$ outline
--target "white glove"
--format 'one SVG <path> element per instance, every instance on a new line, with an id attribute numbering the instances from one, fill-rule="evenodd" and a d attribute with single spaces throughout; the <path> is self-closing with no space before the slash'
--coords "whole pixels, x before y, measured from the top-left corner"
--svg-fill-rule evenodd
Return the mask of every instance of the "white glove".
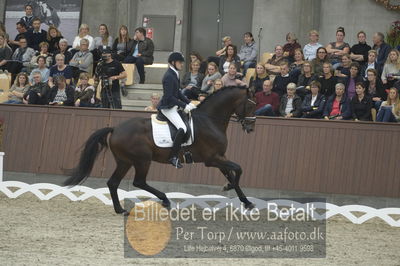
<path id="1" fill-rule="evenodd" d="M 192 110 L 197 108 L 194 104 L 190 103 L 186 105 L 184 111 L 186 113 L 188 113 Z"/>
<path id="2" fill-rule="evenodd" d="M 192 103 L 187 104 L 192 108 L 190 110 L 196 109 L 198 107 Z"/>

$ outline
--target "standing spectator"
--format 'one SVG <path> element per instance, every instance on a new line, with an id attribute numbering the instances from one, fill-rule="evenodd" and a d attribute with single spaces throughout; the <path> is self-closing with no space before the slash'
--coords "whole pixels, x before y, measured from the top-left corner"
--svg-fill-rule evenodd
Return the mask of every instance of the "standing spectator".
<path id="1" fill-rule="evenodd" d="M 25 94 L 23 98 L 23 100 L 25 104 L 29 104 L 46 105 L 48 102 L 48 95 L 50 91 L 50 89 L 47 83 L 41 82 L 41 75 L 40 71 L 35 71 L 37 72 L 33 72 L 33 82 L 29 89 Z"/>
<path id="2" fill-rule="evenodd" d="M 317 57 L 317 49 L 324 46 L 322 44 L 318 43 L 319 38 L 319 34 L 318 31 L 314 30 L 309 31 L 309 35 L 310 43 L 304 46 L 303 52 L 304 54 L 305 60 L 311 61 Z"/>
<path id="3" fill-rule="evenodd" d="M 368 60 L 368 53 L 371 49 L 371 45 L 370 47 L 366 42 L 366 33 L 363 31 L 359 31 L 361 32 L 358 32 L 357 36 L 359 43 L 351 47 L 350 52 L 351 59 L 357 62 L 363 67 L 364 65 Z"/>
<path id="4" fill-rule="evenodd" d="M 123 62 L 126 63 L 132 63 L 136 65 L 139 74 L 140 80 L 140 84 L 145 84 L 145 74 L 144 65 L 150 65 L 153 63 L 154 59 L 153 55 L 154 51 L 154 45 L 152 40 L 146 37 L 146 29 L 140 27 L 135 30 L 135 35 L 132 41 L 131 39 L 132 44 L 132 48 L 128 55 Z"/>
<path id="5" fill-rule="evenodd" d="M 318 81 L 321 85 L 321 89 L 320 91 L 325 97 L 327 99 L 332 95 L 334 94 L 335 90 L 335 86 L 338 82 L 337 77 L 333 75 L 334 71 L 331 63 L 324 63 L 323 66 L 323 75 L 318 78 Z"/>
<path id="6" fill-rule="evenodd" d="M 384 89 L 383 84 L 381 80 L 378 75 L 377 71 L 374 69 L 368 69 L 367 72 L 367 80 L 365 83 L 365 87 L 367 91 L 367 92 L 372 98 L 374 105 L 375 110 L 379 110 L 380 106 L 383 101 L 387 99 L 387 94 Z"/>
<path id="7" fill-rule="evenodd" d="M 287 62 L 285 61 L 283 62 L 281 62 L 280 67 L 281 71 L 279 75 L 276 76 L 273 83 L 273 87 L 272 91 L 277 93 L 280 97 L 284 94 L 287 88 L 287 85 L 292 81 L 290 76 L 289 73 L 289 67 Z"/>
<path id="8" fill-rule="evenodd" d="M 372 121 L 371 108 L 372 110 L 373 103 L 371 97 L 367 94 L 366 93 L 365 88 L 363 83 L 357 83 L 356 86 L 356 96 L 351 100 L 351 104 L 352 116 L 355 121 Z"/>
<path id="9" fill-rule="evenodd" d="M 387 101 L 383 102 L 377 115 L 377 121 L 380 122 L 400 122 L 400 106 L 399 91 L 395 88 L 391 88 L 389 91 L 388 97 Z"/>
<path id="10" fill-rule="evenodd" d="M 400 53 L 398 50 L 394 49 L 390 51 L 382 72 L 381 78 L 385 88 L 388 89 L 392 87 L 393 87 L 394 83 L 395 83 L 396 79 L 400 79 Z"/>
<path id="11" fill-rule="evenodd" d="M 326 120 L 346 120 L 350 119 L 352 115 L 350 103 L 349 99 L 346 97 L 345 92 L 345 87 L 343 83 L 337 83 L 335 87 L 335 94 L 331 96 L 330 96 L 326 103 L 324 110 L 324 114 L 323 115 Z"/>
<path id="12" fill-rule="evenodd" d="M 345 89 L 347 98 L 350 100 L 356 95 L 356 85 L 357 83 L 361 83 L 363 82 L 363 78 L 359 75 L 360 66 L 357 62 L 353 62 L 352 64 L 351 62 L 350 73 L 349 77 L 348 77 L 344 79 L 345 85 Z"/>
<path id="13" fill-rule="evenodd" d="M 317 81 L 313 81 L 310 85 L 310 89 L 311 93 L 305 96 L 305 97 L 302 103 L 302 108 L 303 118 L 313 118 L 318 119 L 322 118 L 323 112 L 325 106 L 325 102 L 326 100 L 324 95 L 320 93 L 321 84 Z"/>
<path id="14" fill-rule="evenodd" d="M 22 104 L 23 102 L 23 97 L 24 95 L 28 90 L 30 86 L 28 81 L 28 77 L 26 73 L 22 72 L 18 74 L 14 83 L 9 90 L 8 101 L 4 102 L 6 104 Z"/>
<path id="15" fill-rule="evenodd" d="M 2 70 L 2 71 L 7 69 L 7 61 L 11 59 L 12 53 L 12 51 L 10 47 L 8 46 L 4 35 L 0 35 L 0 70 Z"/>
<path id="16" fill-rule="evenodd" d="M 382 70 L 385 63 L 390 52 L 391 48 L 386 42 L 385 44 L 384 38 L 385 38 L 383 33 L 379 32 L 378 32 L 373 35 L 373 42 L 374 44 L 373 49 L 376 50 L 377 54 L 377 58 L 376 61 L 380 70 Z"/>
<path id="17" fill-rule="evenodd" d="M 72 68 L 73 76 L 76 82 L 78 80 L 80 73 L 84 73 L 82 72 L 89 73 L 89 75 L 91 75 L 93 70 L 93 57 L 92 53 L 88 50 L 89 45 L 89 41 L 83 38 L 80 42 L 80 51 L 76 53 L 75 54 L 71 60 L 69 64 Z"/>
<path id="18" fill-rule="evenodd" d="M 368 59 L 366 63 L 361 69 L 361 75 L 365 80 L 367 77 L 367 70 L 372 69 L 376 70 L 378 72 L 376 73 L 381 73 L 381 72 L 376 61 L 377 54 L 375 50 L 372 50 L 368 51 Z"/>
<path id="19" fill-rule="evenodd" d="M 294 61 L 294 56 L 296 48 L 301 50 L 301 45 L 297 42 L 298 40 L 294 33 L 289 32 L 288 34 L 287 32 L 286 39 L 287 43 L 283 46 L 284 58 L 285 56 L 288 60 L 290 64 L 291 63 Z"/>
<path id="20" fill-rule="evenodd" d="M 19 46 L 20 46 L 19 41 L 21 37 L 26 37 L 25 35 L 27 31 L 26 26 L 23 22 L 20 21 L 16 23 L 16 29 L 18 33 L 15 38 L 14 40 L 10 40 L 8 41 L 10 46 L 14 52 Z"/>
<path id="21" fill-rule="evenodd" d="M 15 78 L 15 76 L 23 70 L 26 72 L 27 68 L 29 65 L 30 61 L 35 54 L 35 52 L 32 48 L 28 47 L 27 46 L 27 41 L 25 37 L 21 37 L 19 42 L 21 46 L 17 49 L 16 49 L 12 56 L 12 61 L 7 63 L 7 68 L 10 73 L 12 73 L 13 78 L 12 79 L 12 83 L 14 82 Z"/>
<path id="22" fill-rule="evenodd" d="M 39 44 L 40 49 L 41 50 L 34 55 L 36 56 L 33 56 L 29 65 L 29 68 L 32 69 L 37 67 L 38 66 L 37 61 L 38 57 L 41 56 L 45 58 L 45 64 L 47 68 L 51 67 L 52 65 L 53 60 L 52 56 L 49 52 L 48 49 L 49 45 L 47 42 L 43 42 Z"/>
<path id="23" fill-rule="evenodd" d="M 258 48 L 256 43 L 251 32 L 246 32 L 244 35 L 244 43 L 241 47 L 238 55 L 241 61 L 243 61 L 243 72 L 245 76 L 248 68 L 254 68 L 256 64 Z"/>
<path id="24" fill-rule="evenodd" d="M 328 46 L 327 44 L 326 49 L 330 57 L 331 62 L 335 70 L 340 64 L 340 61 L 341 57 L 345 54 L 349 54 L 350 52 L 350 47 L 348 43 L 344 42 L 345 34 L 344 28 L 343 27 L 339 27 L 336 32 L 336 42 L 331 42 Z"/>
<path id="25" fill-rule="evenodd" d="M 61 33 L 55 26 L 51 25 L 50 25 L 48 30 L 47 37 L 47 41 L 49 45 L 49 53 L 53 54 L 55 52 L 60 50 L 59 43 L 62 38 L 63 40 L 63 37 Z"/>
<path id="26" fill-rule="evenodd" d="M 114 58 L 120 62 L 123 62 L 131 49 L 131 47 L 128 47 L 128 43 L 132 45 L 129 35 L 127 26 L 123 25 L 121 25 L 118 32 L 119 32 L 118 36 L 114 41 L 113 46 L 112 44 L 112 49 L 114 56 Z"/>
<path id="27" fill-rule="evenodd" d="M 81 24 L 79 29 L 79 33 L 75 38 L 72 45 L 72 49 L 71 52 L 73 55 L 80 50 L 81 41 L 82 39 L 86 39 L 88 41 L 88 45 L 87 49 L 90 51 L 94 49 L 94 40 L 92 36 L 90 34 L 89 36 L 90 30 L 90 29 L 88 25 L 86 24 Z"/>
<path id="28" fill-rule="evenodd" d="M 253 76 L 251 77 L 249 82 L 249 86 L 254 93 L 256 93 L 262 91 L 263 91 L 264 84 L 265 80 L 269 80 L 269 77 L 263 64 L 259 63 L 256 66 L 255 72 Z M 271 88 L 272 90 L 272 86 L 271 84 Z"/>
<path id="29" fill-rule="evenodd" d="M 349 54 L 345 54 L 342 56 L 341 63 L 336 69 L 335 74 L 335 75 L 340 78 L 347 78 L 350 74 L 350 69 L 352 62 L 351 58 Z"/>
<path id="30" fill-rule="evenodd" d="M 263 90 L 258 92 L 255 94 L 256 100 L 256 108 L 255 115 L 258 116 L 275 116 L 278 114 L 279 110 L 279 95 L 274 92 L 272 92 L 273 83 L 269 80 L 265 80 L 263 84 Z"/>
<path id="31" fill-rule="evenodd" d="M 146 111 L 157 112 L 157 107 L 159 103 L 160 99 L 160 95 L 157 93 L 153 93 L 151 96 L 150 101 L 151 99 L 151 105 L 146 107 L 145 110 Z"/>
<path id="32" fill-rule="evenodd" d="M 48 99 L 48 103 L 49 105 L 58 106 L 73 106 L 74 104 L 74 88 L 66 83 L 66 80 L 64 76 L 59 76 L 55 78 L 55 86 L 51 88 L 49 94 Z"/>
<path id="33" fill-rule="evenodd" d="M 40 49 L 39 44 L 43 42 L 47 42 L 47 31 L 41 29 L 41 20 L 38 18 L 34 18 L 32 24 L 32 29 L 29 29 L 25 35 L 27 39 L 28 43 L 28 47 L 32 48 L 37 51 L 41 50 Z"/>
<path id="34" fill-rule="evenodd" d="M 89 75 L 86 73 L 81 73 L 79 77 L 79 86 L 75 87 L 74 104 L 77 107 L 94 107 L 96 102 L 95 97 L 95 88 L 90 84 L 89 83 Z"/>
<path id="35" fill-rule="evenodd" d="M 66 80 L 67 85 L 71 84 L 72 75 L 72 71 L 71 67 L 65 64 L 65 59 L 63 54 L 57 54 L 55 58 L 56 62 L 56 64 L 50 68 L 49 80 L 48 80 L 50 88 L 54 86 L 54 79 L 59 76 L 63 76 Z"/>
<path id="36" fill-rule="evenodd" d="M 216 56 L 221 57 L 219 56 L 225 55 L 227 47 L 227 46 L 232 44 L 232 40 L 230 36 L 226 36 L 222 38 L 222 40 L 224 47 L 216 52 Z"/>
<path id="37" fill-rule="evenodd" d="M 239 56 L 237 56 L 237 50 L 236 46 L 232 45 L 228 45 L 226 48 L 226 53 L 220 57 L 219 66 L 219 70 L 221 74 L 222 75 L 223 75 L 228 72 L 229 65 L 232 63 L 236 64 L 237 72 L 240 72 L 241 64 L 241 62 Z"/>
<path id="38" fill-rule="evenodd" d="M 28 4 L 26 5 L 25 6 L 25 16 L 22 17 L 19 22 L 23 23 L 24 24 L 26 29 L 28 30 L 32 28 L 33 20 L 34 19 L 33 14 L 33 9 L 32 5 Z"/>
<path id="39" fill-rule="evenodd" d="M 68 50 L 68 41 L 64 38 L 59 41 L 59 47 L 60 49 L 58 51 L 54 52 L 53 58 L 53 62 L 56 62 L 56 58 L 55 60 L 56 55 L 61 54 L 64 56 L 64 63 L 68 65 L 72 58 L 73 57 L 71 52 L 69 51 Z"/>
<path id="40" fill-rule="evenodd" d="M 312 60 L 312 65 L 314 72 L 317 76 L 322 76 L 323 74 L 323 64 L 325 63 L 329 63 L 328 55 L 327 51 L 325 47 L 321 47 L 317 49 L 317 57 Z"/>
<path id="41" fill-rule="evenodd" d="M 209 94 L 213 92 L 213 89 L 214 81 L 218 79 L 221 79 L 221 73 L 218 71 L 216 70 L 218 69 L 216 64 L 214 62 L 210 62 L 209 64 L 208 62 L 207 73 L 207 74 L 203 80 L 201 88 L 202 93 L 206 93 Z"/>
<path id="42" fill-rule="evenodd" d="M 243 86 L 247 87 L 247 82 L 246 84 L 245 80 L 242 80 L 243 76 L 242 74 L 237 72 L 236 66 L 235 63 L 231 62 L 229 66 L 228 71 L 221 79 L 225 87 L 234 86 Z"/>
<path id="43" fill-rule="evenodd" d="M 196 61 L 191 62 L 189 68 L 190 71 L 186 72 L 183 78 L 182 77 L 181 87 L 183 88 L 182 92 L 188 99 L 197 100 L 199 95 L 202 82 L 204 78 L 203 74 L 199 73 L 200 65 L 200 61 L 196 60 Z"/>
<path id="44" fill-rule="evenodd" d="M 269 59 L 265 65 L 266 70 L 267 70 L 269 75 L 278 75 L 280 72 L 280 63 L 283 62 L 287 62 L 286 58 L 283 55 L 283 47 L 279 45 L 278 44 L 275 48 L 275 54 L 273 55 L 271 59 Z"/>
<path id="45" fill-rule="evenodd" d="M 297 95 L 296 94 L 296 84 L 294 83 L 289 83 L 287 86 L 287 93 L 282 96 L 279 109 L 280 116 L 287 118 L 300 117 L 302 114 L 302 110 L 301 108 L 302 102 L 301 98 Z"/>
<path id="46" fill-rule="evenodd" d="M 47 83 L 48 81 L 49 76 L 50 72 L 48 68 L 46 66 L 46 58 L 43 56 L 38 56 L 37 59 L 37 63 L 36 68 L 32 70 L 30 77 L 29 75 L 29 80 L 32 84 L 33 82 L 33 73 L 40 72 L 41 74 L 41 82 Z"/>

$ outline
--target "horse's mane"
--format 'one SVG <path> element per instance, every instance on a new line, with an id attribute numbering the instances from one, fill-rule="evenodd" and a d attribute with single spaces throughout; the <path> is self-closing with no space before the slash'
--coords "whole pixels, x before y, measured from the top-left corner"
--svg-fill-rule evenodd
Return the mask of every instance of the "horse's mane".
<path id="1" fill-rule="evenodd" d="M 248 88 L 244 86 L 228 86 L 226 87 L 222 87 L 222 88 L 218 90 L 213 92 L 213 93 L 209 95 L 197 106 L 198 108 L 204 105 L 217 95 L 223 94 L 226 90 L 227 91 L 237 88 L 241 89 L 245 89 L 247 90 Z"/>

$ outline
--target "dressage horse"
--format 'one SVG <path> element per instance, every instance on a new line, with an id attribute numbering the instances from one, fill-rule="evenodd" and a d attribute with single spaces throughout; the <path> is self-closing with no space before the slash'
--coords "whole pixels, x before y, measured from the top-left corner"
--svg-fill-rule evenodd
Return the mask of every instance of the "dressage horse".
<path id="1" fill-rule="evenodd" d="M 88 139 L 82 152 L 78 166 L 74 169 L 71 176 L 65 181 L 64 185 L 71 186 L 80 184 L 89 176 L 97 156 L 102 150 L 108 146 L 114 156 L 117 166 L 107 184 L 109 188 L 115 212 L 121 214 L 128 215 L 129 213 L 121 207 L 117 192 L 118 187 L 122 179 L 133 165 L 135 169 L 135 174 L 133 185 L 155 195 L 161 200 L 164 207 L 170 207 L 170 202 L 164 193 L 147 184 L 146 179 L 152 161 L 167 164 L 170 154 L 170 148 L 161 148 L 156 146 L 153 140 L 151 118 L 132 118 L 114 128 L 103 128 L 93 133 Z M 192 158 L 195 163 L 203 163 L 208 167 L 217 167 L 229 181 L 223 190 L 235 189 L 240 201 L 244 203 L 245 208 L 251 209 L 255 206 L 246 197 L 239 186 L 239 182 L 242 171 L 241 166 L 225 158 L 228 142 L 226 134 L 227 128 L 233 114 L 237 117 L 236 121 L 241 123 L 243 130 L 248 133 L 254 130 L 255 122 L 254 112 L 256 106 L 252 94 L 248 89 L 239 87 L 226 87 L 210 95 L 190 113 L 193 120 L 194 139 L 193 144 L 184 148 L 192 153 Z M 107 143 L 107 138 L 110 133 L 110 136 Z"/>

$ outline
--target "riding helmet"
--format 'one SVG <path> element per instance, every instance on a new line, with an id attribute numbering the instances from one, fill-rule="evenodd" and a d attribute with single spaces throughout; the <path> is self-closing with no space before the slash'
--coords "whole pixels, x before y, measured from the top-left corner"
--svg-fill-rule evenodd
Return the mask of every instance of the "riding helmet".
<path id="1" fill-rule="evenodd" d="M 178 61 L 184 62 L 185 60 L 183 56 L 180 52 L 174 52 L 170 54 L 168 59 L 168 63 L 172 64 L 170 63 Z"/>

